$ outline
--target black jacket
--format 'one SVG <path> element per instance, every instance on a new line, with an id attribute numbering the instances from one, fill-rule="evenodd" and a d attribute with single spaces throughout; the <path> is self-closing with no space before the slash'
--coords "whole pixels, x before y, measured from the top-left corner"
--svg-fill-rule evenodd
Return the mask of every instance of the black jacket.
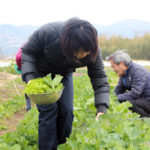
<path id="1" fill-rule="evenodd" d="M 54 23 L 50 23 L 43 26 L 32 34 L 29 40 L 22 48 L 22 74 L 26 79 L 28 81 L 34 78 L 38 77 L 39 73 L 46 74 L 50 73 L 63 75 L 67 73 L 74 72 L 76 68 L 80 67 L 87 66 L 88 70 L 88 74 L 91 80 L 95 95 L 95 105 L 97 108 L 99 113 L 100 112 L 106 112 L 106 107 L 110 106 L 109 105 L 109 86 L 107 81 L 107 77 L 105 73 L 101 55 L 99 51 L 99 53 L 97 58 L 95 62 L 90 61 L 90 56 L 85 57 L 85 58 L 80 60 L 80 63 L 76 64 L 72 62 L 67 61 L 67 60 L 63 54 L 60 44 L 60 39 L 61 35 L 63 32 L 64 27 L 66 24 L 66 22 L 62 23 L 58 22 Z"/>

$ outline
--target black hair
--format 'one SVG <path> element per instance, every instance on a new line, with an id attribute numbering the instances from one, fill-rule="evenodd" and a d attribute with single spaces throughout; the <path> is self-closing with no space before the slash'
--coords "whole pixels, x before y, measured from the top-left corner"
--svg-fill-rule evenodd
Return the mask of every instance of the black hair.
<path id="1" fill-rule="evenodd" d="M 70 19 L 69 19 L 64 29 L 64 31 L 61 37 L 61 47 L 64 54 L 67 58 L 69 60 L 74 60 L 75 58 L 74 54 L 79 52 L 80 49 L 82 49 L 86 52 L 88 52 L 90 51 L 91 58 L 94 62 L 96 58 L 98 53 L 98 45 L 97 32 L 96 30 L 88 21 L 82 20 L 78 18 L 72 18 Z"/>

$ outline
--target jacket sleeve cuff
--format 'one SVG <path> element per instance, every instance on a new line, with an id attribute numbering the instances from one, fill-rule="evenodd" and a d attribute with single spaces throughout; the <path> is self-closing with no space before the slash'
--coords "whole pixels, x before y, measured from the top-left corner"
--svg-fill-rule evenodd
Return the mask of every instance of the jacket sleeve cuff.
<path id="1" fill-rule="evenodd" d="M 104 105 L 99 105 L 97 108 L 97 113 L 99 112 L 103 112 L 106 113 L 107 111 L 107 107 Z"/>
<path id="2" fill-rule="evenodd" d="M 33 73 L 29 73 L 25 75 L 26 82 L 30 81 L 31 80 L 36 78 L 36 75 Z"/>

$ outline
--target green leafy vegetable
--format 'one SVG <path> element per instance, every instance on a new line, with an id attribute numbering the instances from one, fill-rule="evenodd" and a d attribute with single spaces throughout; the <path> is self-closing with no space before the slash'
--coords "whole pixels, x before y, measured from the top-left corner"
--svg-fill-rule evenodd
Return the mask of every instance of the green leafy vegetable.
<path id="1" fill-rule="evenodd" d="M 62 79 L 62 76 L 58 75 L 57 74 L 53 80 L 51 78 L 51 74 L 48 74 L 48 75 L 42 78 L 39 78 L 31 80 L 25 87 L 24 92 L 24 93 L 29 94 L 33 94 L 48 93 L 57 92 L 63 88 L 63 87 L 62 83 L 60 83 Z"/>

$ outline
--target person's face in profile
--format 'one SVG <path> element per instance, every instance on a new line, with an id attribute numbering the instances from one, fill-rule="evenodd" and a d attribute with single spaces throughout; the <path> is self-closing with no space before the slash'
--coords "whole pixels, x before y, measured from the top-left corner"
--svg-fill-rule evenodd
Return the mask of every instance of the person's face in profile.
<path id="1" fill-rule="evenodd" d="M 124 63 L 125 62 L 120 62 L 120 64 L 115 64 L 113 60 L 110 60 L 111 68 L 112 66 L 113 70 L 119 77 L 124 75 L 125 73 L 125 71 L 127 68 Z"/>
<path id="2" fill-rule="evenodd" d="M 89 56 L 91 52 L 89 51 L 85 52 L 87 51 L 85 51 L 81 48 L 78 52 L 79 53 L 74 53 L 74 55 L 77 59 L 81 59 L 87 56 L 88 54 Z"/>

